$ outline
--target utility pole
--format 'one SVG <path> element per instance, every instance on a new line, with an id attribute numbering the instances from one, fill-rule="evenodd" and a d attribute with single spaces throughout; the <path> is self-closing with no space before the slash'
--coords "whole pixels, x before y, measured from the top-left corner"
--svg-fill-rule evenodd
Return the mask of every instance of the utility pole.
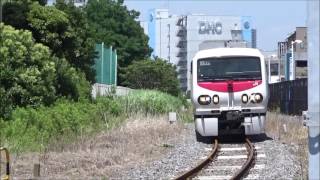
<path id="1" fill-rule="evenodd" d="M 170 43 L 171 34 L 170 36 L 171 33 L 170 28 L 170 24 L 167 24 L 168 28 L 168 60 L 170 64 L 171 54 L 170 55 L 171 51 L 171 43 L 170 45 L 171 41 Z"/>
<path id="2" fill-rule="evenodd" d="M 320 32 L 319 25 L 320 17 L 319 4 L 320 6 L 319 0 L 311 0 L 307 2 L 307 13 L 308 11 L 307 19 L 307 23 L 308 31 L 307 29 L 308 45 L 308 111 L 306 115 L 306 125 L 308 126 L 309 148 L 309 168 L 308 175 L 310 180 L 320 180 L 319 168 L 320 170 L 319 162 L 320 164 L 320 136 L 320 111 L 319 113 L 320 84 L 319 80 L 320 74 L 320 66 L 319 59 L 320 61 L 319 50 L 319 46 Z"/>

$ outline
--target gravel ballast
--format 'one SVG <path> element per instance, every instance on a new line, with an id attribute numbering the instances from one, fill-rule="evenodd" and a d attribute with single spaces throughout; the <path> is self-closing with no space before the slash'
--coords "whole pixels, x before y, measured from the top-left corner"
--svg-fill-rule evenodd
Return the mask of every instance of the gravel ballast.
<path id="1" fill-rule="evenodd" d="M 117 178 L 121 177 L 124 179 L 137 179 L 135 178 L 142 179 L 168 179 L 173 178 L 179 174 L 179 172 L 189 169 L 192 167 L 197 165 L 199 158 L 206 156 L 209 152 L 205 150 L 212 147 L 212 144 L 207 144 L 196 142 L 195 140 L 193 124 L 187 124 L 186 127 L 188 132 L 185 136 L 181 137 L 181 142 L 173 145 L 171 151 L 162 159 L 154 161 L 144 165 L 144 166 L 138 165 L 134 167 L 128 168 L 125 172 L 121 173 L 115 177 L 110 178 Z"/>
<path id="2" fill-rule="evenodd" d="M 138 165 L 134 167 L 131 167 L 110 178 L 113 179 L 117 179 L 121 177 L 121 179 L 170 179 L 177 176 L 186 170 L 198 164 L 200 158 L 208 155 L 209 151 L 205 149 L 211 148 L 212 144 L 207 144 L 196 142 L 193 124 L 187 124 L 186 126 L 189 132 L 185 136 L 181 137 L 181 142 L 173 145 L 172 149 L 161 159 L 147 163 L 143 165 Z M 267 137 L 267 138 L 257 141 L 253 141 L 254 145 L 262 148 L 258 152 L 264 153 L 266 157 L 257 159 L 256 164 L 260 164 L 264 163 L 264 168 L 262 169 L 249 171 L 249 173 L 255 174 L 259 173 L 259 179 L 284 179 L 301 178 L 301 165 L 296 155 L 297 150 L 297 146 L 285 144 Z M 222 147 L 227 147 L 234 146 L 233 144 L 222 144 Z"/>

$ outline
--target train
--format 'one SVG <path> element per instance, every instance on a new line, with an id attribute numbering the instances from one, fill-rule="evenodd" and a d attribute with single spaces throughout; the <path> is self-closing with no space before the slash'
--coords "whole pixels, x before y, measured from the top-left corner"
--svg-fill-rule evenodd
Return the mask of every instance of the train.
<path id="1" fill-rule="evenodd" d="M 202 141 L 207 137 L 233 134 L 252 135 L 256 135 L 263 134 L 265 130 L 265 126 L 267 107 L 269 96 L 268 85 L 268 81 L 264 57 L 258 49 L 250 48 L 216 48 L 212 49 L 201 50 L 197 52 L 191 62 L 191 100 L 194 106 L 194 117 L 196 136 L 197 141 Z"/>

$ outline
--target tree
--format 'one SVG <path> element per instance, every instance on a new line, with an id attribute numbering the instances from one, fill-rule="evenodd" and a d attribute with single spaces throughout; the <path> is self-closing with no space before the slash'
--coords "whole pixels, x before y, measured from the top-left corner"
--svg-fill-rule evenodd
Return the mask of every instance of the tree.
<path id="1" fill-rule="evenodd" d="M 57 62 L 57 81 L 56 88 L 59 96 L 67 97 L 68 99 L 72 99 L 76 101 L 77 101 L 81 99 L 88 99 L 90 95 L 91 89 L 90 83 L 86 80 L 85 75 L 84 73 L 70 66 L 70 64 L 64 59 L 59 59 Z"/>
<path id="2" fill-rule="evenodd" d="M 133 10 L 129 11 L 123 4 L 123 1 L 105 0 L 89 0 L 85 8 L 90 26 L 94 30 L 95 34 L 95 42 L 103 42 L 108 45 L 113 46 L 114 49 L 117 49 L 118 58 L 118 62 L 120 67 L 126 67 L 133 62 L 148 58 L 150 56 L 151 50 L 148 44 L 148 38 L 139 24 L 136 20 L 139 16 L 139 12 Z"/>
<path id="3" fill-rule="evenodd" d="M 24 30 L 16 30 L 10 26 L 7 26 L 2 23 L 0 25 L 0 102 L 0 116 L 4 117 L 8 117 L 10 113 L 15 107 L 20 106 L 24 107 L 29 105 L 36 106 L 43 104 L 47 105 L 52 103 L 56 97 L 56 90 L 54 85 L 56 81 L 56 65 L 55 63 L 57 59 L 51 55 L 49 48 L 41 44 L 35 43 L 32 37 L 32 33 Z"/>
<path id="4" fill-rule="evenodd" d="M 49 46 L 52 50 L 53 54 L 59 58 L 57 65 L 57 83 L 56 88 L 59 96 L 63 96 L 78 100 L 83 95 L 88 96 L 90 84 L 85 82 L 86 80 L 81 72 L 86 73 L 93 82 L 94 74 L 92 67 L 94 62 L 92 57 L 85 57 L 87 51 L 83 52 L 80 52 L 82 48 L 81 45 L 82 40 L 73 29 L 69 19 L 68 14 L 54 7 L 47 7 L 41 6 L 37 3 L 33 3 L 30 7 L 30 11 L 27 18 L 34 37 L 37 41 Z M 78 87 L 81 85 L 86 87 Z"/>
<path id="5" fill-rule="evenodd" d="M 91 37 L 88 25 L 84 11 L 73 6 L 73 4 L 66 4 L 61 1 L 57 1 L 57 8 L 53 6 L 43 6 L 38 3 L 46 2 L 41 0 L 14 0 L 5 4 L 5 23 L 10 24 L 20 29 L 26 29 L 31 31 L 36 42 L 43 44 L 49 47 L 51 51 L 50 51 L 55 57 L 55 65 L 57 70 L 55 87 L 57 96 L 64 96 L 77 100 L 83 97 L 88 97 L 90 93 L 90 84 L 85 81 L 94 82 L 95 78 L 95 73 L 93 68 L 95 52 L 94 46 L 94 42 Z"/>
<path id="6" fill-rule="evenodd" d="M 128 66 L 125 70 L 124 84 L 131 88 L 136 89 L 155 89 L 171 94 L 175 96 L 179 95 L 180 91 L 179 86 L 179 82 L 177 78 L 177 74 L 175 66 L 166 62 L 166 61 L 159 59 L 151 60 L 137 61 Z"/>
<path id="7" fill-rule="evenodd" d="M 27 14 L 28 10 L 29 12 L 28 3 L 25 3 L 17 1 L 11 1 L 9 2 L 5 2 L 3 5 L 3 22 L 8 25 L 10 25 L 17 29 L 28 29 Z"/>
<path id="8" fill-rule="evenodd" d="M 73 50 L 69 50 L 65 52 L 65 57 L 70 60 L 73 65 L 80 70 L 85 73 L 86 79 L 92 83 L 95 82 L 95 72 L 93 68 L 95 55 L 95 42 L 93 38 L 94 36 L 93 31 L 90 29 L 86 15 L 83 9 L 74 6 L 72 2 L 66 3 L 65 0 L 57 0 L 55 6 L 58 9 L 62 11 L 68 15 L 69 22 L 71 27 L 72 27 L 74 36 L 73 41 L 68 41 L 68 48 Z"/>
<path id="9" fill-rule="evenodd" d="M 33 37 L 37 40 L 36 41 L 48 46 L 57 57 L 64 57 L 64 53 L 66 50 L 64 46 L 67 42 L 73 39 L 73 34 L 67 14 L 59 10 L 52 6 L 48 7 L 41 6 L 37 3 L 30 4 L 30 10 L 27 14 L 27 19 L 30 29 L 33 33 Z"/>
<path id="10" fill-rule="evenodd" d="M 11 25 L 19 29 L 26 29 L 32 31 L 33 36 L 37 42 L 41 43 L 49 47 L 54 55 L 60 58 L 64 58 L 69 62 L 71 66 L 85 73 L 86 79 L 91 82 L 94 82 L 95 78 L 95 73 L 93 68 L 95 53 L 94 44 L 95 46 L 94 40 L 90 37 L 94 36 L 90 34 L 88 22 L 87 23 L 85 12 L 79 8 L 76 8 L 72 3 L 66 4 L 63 0 L 57 1 L 56 6 L 58 7 L 50 6 L 42 6 L 37 2 L 43 3 L 46 1 L 38 0 L 16 0 L 5 4 L 4 9 L 4 20 L 5 24 Z"/>
<path id="11" fill-rule="evenodd" d="M 1 12 L 1 15 L 3 15 L 2 19 L 5 24 L 10 25 L 17 29 L 28 29 L 27 14 L 29 11 L 29 5 L 34 2 L 38 2 L 39 4 L 43 6 L 47 4 L 47 0 L 4 0 L 0 0 L 0 2 L 2 1 L 3 6 L 4 7 L 0 7 Z M 0 5 L 1 6 L 1 2 Z"/>

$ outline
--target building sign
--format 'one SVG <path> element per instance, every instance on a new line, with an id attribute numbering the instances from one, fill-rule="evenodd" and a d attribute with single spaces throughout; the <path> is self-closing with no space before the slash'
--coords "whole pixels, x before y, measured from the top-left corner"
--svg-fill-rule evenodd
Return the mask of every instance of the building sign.
<path id="1" fill-rule="evenodd" d="M 215 22 L 203 21 L 199 21 L 199 26 L 198 31 L 199 29 L 199 34 L 209 34 L 218 35 L 222 34 L 222 23 L 217 21 L 218 22 L 213 21 Z"/>

